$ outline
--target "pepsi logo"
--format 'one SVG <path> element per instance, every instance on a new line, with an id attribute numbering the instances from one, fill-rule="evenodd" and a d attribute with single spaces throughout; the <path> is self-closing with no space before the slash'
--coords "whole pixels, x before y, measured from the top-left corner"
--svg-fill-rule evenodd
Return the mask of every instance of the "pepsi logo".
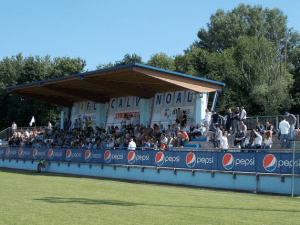
<path id="1" fill-rule="evenodd" d="M 135 162 L 135 157 L 136 159 L 135 154 L 135 152 L 134 151 L 130 151 L 128 154 L 128 161 L 131 165 L 132 164 Z"/>
<path id="2" fill-rule="evenodd" d="M 164 154 L 162 152 L 158 152 L 155 157 L 155 161 L 158 166 L 162 166 L 164 162 Z"/>
<path id="3" fill-rule="evenodd" d="M 111 157 L 111 152 L 108 150 L 107 150 L 104 155 L 104 159 L 106 163 L 110 163 L 112 156 Z"/>
<path id="4" fill-rule="evenodd" d="M 19 157 L 22 158 L 23 154 L 23 149 L 21 147 L 18 152 Z"/>
<path id="5" fill-rule="evenodd" d="M 186 164 L 189 168 L 193 168 L 195 166 L 196 162 L 196 157 L 194 153 L 188 153 L 186 157 Z"/>
<path id="6" fill-rule="evenodd" d="M 66 153 L 66 160 L 69 161 L 72 159 L 72 152 L 69 148 Z"/>
<path id="7" fill-rule="evenodd" d="M 91 151 L 90 150 L 86 150 L 85 155 L 85 159 L 88 163 L 91 159 Z"/>
<path id="8" fill-rule="evenodd" d="M 224 155 L 222 161 L 223 167 L 227 170 L 231 170 L 233 168 L 234 164 L 234 157 L 229 153 L 228 153 Z"/>
<path id="9" fill-rule="evenodd" d="M 10 153 L 10 149 L 8 147 L 6 150 L 6 153 L 5 153 L 7 157 L 8 157 Z"/>
<path id="10" fill-rule="evenodd" d="M 48 154 L 48 158 L 51 160 L 53 157 L 53 149 L 49 149 Z"/>
<path id="11" fill-rule="evenodd" d="M 36 149 L 34 149 L 32 154 L 33 158 L 36 158 L 38 155 L 38 150 Z"/>
<path id="12" fill-rule="evenodd" d="M 269 154 L 265 156 L 263 160 L 263 166 L 265 170 L 269 172 L 272 172 L 276 169 L 277 165 L 277 160 L 275 156 L 271 154 Z"/>

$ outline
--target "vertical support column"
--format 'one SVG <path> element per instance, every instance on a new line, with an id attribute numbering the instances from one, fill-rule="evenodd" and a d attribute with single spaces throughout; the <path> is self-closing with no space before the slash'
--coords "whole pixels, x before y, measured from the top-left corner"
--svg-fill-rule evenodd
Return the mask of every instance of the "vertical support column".
<path id="1" fill-rule="evenodd" d="M 61 112 L 60 125 L 60 129 L 64 129 L 64 124 L 65 120 L 68 120 L 69 116 L 69 108 L 67 107 L 63 107 L 62 111 Z"/>
<path id="2" fill-rule="evenodd" d="M 104 127 L 106 122 L 105 119 L 106 121 L 106 116 L 108 107 L 108 103 L 97 103 L 96 106 L 96 126 L 100 127 Z"/>
<path id="3" fill-rule="evenodd" d="M 205 115 L 205 109 L 207 109 L 208 97 L 207 99 L 207 94 L 206 92 L 204 93 L 196 93 L 195 105 L 196 111 L 195 109 L 195 114 L 196 124 L 201 124 L 203 122 Z"/>
<path id="4" fill-rule="evenodd" d="M 146 125 L 150 124 L 150 99 L 142 98 L 140 100 L 139 106 L 140 104 L 140 124 L 144 126 L 148 126 Z"/>

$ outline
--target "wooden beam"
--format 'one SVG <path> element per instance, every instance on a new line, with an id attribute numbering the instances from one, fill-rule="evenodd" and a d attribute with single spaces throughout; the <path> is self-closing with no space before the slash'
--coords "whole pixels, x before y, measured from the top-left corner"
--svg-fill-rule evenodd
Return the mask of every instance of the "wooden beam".
<path id="1" fill-rule="evenodd" d="M 73 106 L 73 102 L 66 99 L 52 97 L 48 96 L 44 96 L 32 94 L 22 92 L 22 93 L 15 92 L 11 92 L 20 96 L 22 96 L 28 98 L 36 99 L 41 101 L 50 103 L 61 106 L 71 107 Z"/>
<path id="2" fill-rule="evenodd" d="M 61 94 L 67 94 L 75 97 L 80 98 L 87 100 L 98 102 L 109 102 L 110 99 L 106 97 L 104 97 L 100 95 L 98 95 L 87 90 L 83 90 L 85 91 L 71 89 L 47 86 L 42 86 L 42 88 L 43 88 L 58 92 Z"/>

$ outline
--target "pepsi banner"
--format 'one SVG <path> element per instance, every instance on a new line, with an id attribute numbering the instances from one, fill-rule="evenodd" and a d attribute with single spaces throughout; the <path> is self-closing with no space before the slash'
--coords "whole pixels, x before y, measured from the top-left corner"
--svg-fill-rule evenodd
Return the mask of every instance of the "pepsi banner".
<path id="1" fill-rule="evenodd" d="M 238 152 L 226 153 L 222 152 L 186 151 L 164 151 L 142 150 L 134 150 L 136 151 L 114 149 L 110 150 L 96 150 L 74 149 L 51 148 L 49 149 L 43 148 L 39 149 L 25 148 L 12 148 L 0 148 L 0 158 L 9 159 L 36 160 L 43 158 L 47 161 L 72 162 L 77 163 L 111 164 L 128 165 L 135 165 L 173 168 L 196 169 L 243 172 L 268 173 L 287 174 L 291 174 L 293 165 L 295 165 L 295 173 L 300 174 L 300 155 L 297 153 L 294 163 L 292 153 L 273 153 L 257 152 L 253 153 L 249 152 Z"/>

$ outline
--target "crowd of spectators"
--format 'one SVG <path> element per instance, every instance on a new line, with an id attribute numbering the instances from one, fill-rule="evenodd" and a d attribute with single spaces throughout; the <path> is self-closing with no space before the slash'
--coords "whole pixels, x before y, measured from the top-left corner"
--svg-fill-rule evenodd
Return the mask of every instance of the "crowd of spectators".
<path id="1" fill-rule="evenodd" d="M 18 130 L 15 122 L 13 122 L 12 127 L 13 134 L 9 141 L 10 146 L 30 147 L 39 148 L 48 147 L 95 149 L 110 149 L 114 148 L 125 149 L 144 149 L 165 150 L 184 146 L 187 142 L 203 135 L 209 136 L 213 143 L 215 148 L 220 148 L 225 150 L 233 147 L 244 149 L 270 149 L 272 145 L 272 136 L 278 132 L 282 134 L 281 137 L 282 149 L 285 142 L 288 145 L 287 135 L 291 126 L 296 124 L 296 118 L 291 114 L 285 113 L 284 120 L 287 125 L 283 128 L 283 121 L 279 125 L 279 131 L 267 121 L 264 126 L 258 121 L 255 129 L 248 131 L 246 123 L 246 112 L 244 107 L 237 107 L 234 113 L 229 109 L 227 115 L 223 117 L 214 111 L 210 112 L 206 108 L 206 113 L 203 123 L 195 126 L 191 123 L 188 127 L 185 111 L 181 112 L 180 108 L 177 109 L 176 119 L 173 124 L 166 127 L 162 124 L 145 127 L 139 124 L 139 120 L 130 116 L 122 121 L 120 126 L 109 126 L 106 130 L 102 127 L 93 127 L 91 118 L 77 119 L 72 123 L 70 119 L 63 124 L 64 129 L 60 129 L 60 125 L 59 120 L 53 127 L 50 120 L 44 130 Z M 233 135 L 233 146 L 228 145 L 227 136 Z"/>
<path id="2" fill-rule="evenodd" d="M 64 129 L 60 129 L 60 125 L 58 121 L 53 127 L 49 120 L 46 129 L 28 131 L 26 130 L 14 130 L 13 134 L 9 141 L 10 146 L 30 147 L 37 148 L 49 147 L 71 148 L 94 149 L 110 149 L 115 148 L 124 149 L 128 148 L 133 150 L 138 149 L 145 149 L 164 150 L 182 146 L 189 141 L 191 137 L 201 136 L 200 125 L 195 128 L 192 124 L 188 129 L 186 123 L 179 122 L 165 127 L 161 123 L 160 125 L 154 124 L 153 127 L 148 126 L 146 127 L 134 122 L 126 125 L 126 121 L 125 120 L 121 122 L 122 126 L 109 126 L 107 130 L 102 127 L 94 127 L 93 128 L 91 118 L 81 121 L 80 119 L 76 119 L 73 124 L 68 121 L 64 124 Z"/>

